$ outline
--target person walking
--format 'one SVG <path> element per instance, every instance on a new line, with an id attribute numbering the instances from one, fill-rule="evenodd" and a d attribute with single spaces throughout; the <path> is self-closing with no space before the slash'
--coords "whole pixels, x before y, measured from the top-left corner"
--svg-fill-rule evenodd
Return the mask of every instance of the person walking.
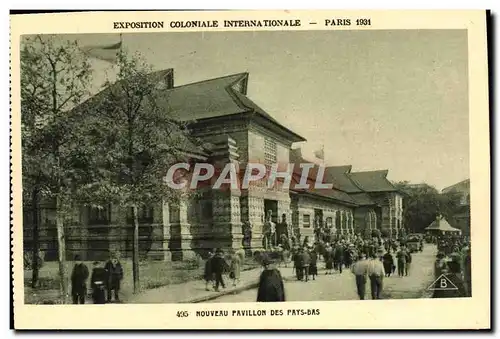
<path id="1" fill-rule="evenodd" d="M 121 283 L 122 278 L 123 280 L 123 269 L 121 264 L 118 259 L 118 254 L 113 254 L 110 260 L 106 263 L 105 268 L 107 275 L 107 301 L 111 303 L 112 295 L 114 291 L 114 298 L 116 302 L 120 302 L 119 294 Z"/>
<path id="2" fill-rule="evenodd" d="M 351 268 L 352 273 L 355 275 L 356 286 L 358 295 L 361 301 L 365 299 L 366 288 L 367 276 L 368 262 L 366 258 L 366 253 L 361 253 L 358 261 L 353 264 Z"/>
<path id="3" fill-rule="evenodd" d="M 224 258 L 222 249 L 217 249 L 215 255 L 212 260 L 212 270 L 214 274 L 215 278 L 215 291 L 218 292 L 219 290 L 219 286 L 221 286 L 225 289 L 225 284 L 222 276 L 227 267 L 227 264 Z"/>
<path id="4" fill-rule="evenodd" d="M 329 245 L 331 244 L 327 243 L 324 252 L 325 267 L 326 271 L 325 274 L 327 274 L 327 275 L 332 273 L 333 265 L 333 248 Z"/>
<path id="5" fill-rule="evenodd" d="M 381 294 L 383 286 L 383 278 L 385 274 L 384 268 L 382 263 L 380 259 L 378 258 L 376 254 L 372 254 L 367 266 L 367 273 L 370 280 L 371 291 L 371 295 L 373 300 L 377 299 L 381 299 Z"/>
<path id="6" fill-rule="evenodd" d="M 87 289 L 86 282 L 89 276 L 89 272 L 87 267 L 82 261 L 80 255 L 76 255 L 74 259 L 76 263 L 73 268 L 71 276 L 72 291 L 71 292 L 72 296 L 73 304 L 85 304 L 85 297 Z"/>
<path id="7" fill-rule="evenodd" d="M 315 280 L 315 278 L 318 274 L 318 270 L 317 266 L 318 256 L 316 249 L 311 249 L 310 252 L 310 258 L 309 273 L 312 277 L 313 280 Z"/>
<path id="8" fill-rule="evenodd" d="M 285 292 L 283 279 L 279 270 L 273 264 L 268 256 L 265 256 L 262 261 L 264 268 L 260 276 L 259 281 L 257 296 L 257 302 L 285 302 Z"/>
<path id="9" fill-rule="evenodd" d="M 340 273 L 342 273 L 342 270 L 344 262 L 344 247 L 342 243 L 338 243 L 335 249 L 334 258 L 335 265 L 336 267 L 335 268 L 339 270 Z"/>
<path id="10" fill-rule="evenodd" d="M 309 281 L 309 272 L 311 261 L 311 256 L 307 248 L 306 248 L 302 251 L 301 255 L 302 259 L 301 259 L 303 266 L 302 268 L 303 272 L 302 276 L 304 277 L 304 281 L 307 282 Z"/>
<path id="11" fill-rule="evenodd" d="M 390 277 L 393 271 L 394 260 L 392 255 L 389 250 L 384 255 L 382 259 L 385 273 L 385 277 Z"/>
<path id="12" fill-rule="evenodd" d="M 207 291 L 209 291 L 209 284 L 213 284 L 211 285 L 214 286 L 214 274 L 212 268 L 212 260 L 214 256 L 214 254 L 211 250 L 208 254 L 208 257 L 205 263 L 204 271 L 205 289 Z"/>
<path id="13" fill-rule="evenodd" d="M 239 254 L 234 250 L 233 250 L 231 254 L 230 271 L 229 276 L 231 277 L 229 278 L 233 280 L 233 286 L 236 286 L 239 281 L 240 281 L 241 265 L 242 260 Z"/>
<path id="14" fill-rule="evenodd" d="M 399 277 L 403 277 L 405 273 L 406 257 L 406 252 L 404 248 L 402 246 L 399 251 L 397 253 L 397 265 L 398 275 Z"/>
<path id="15" fill-rule="evenodd" d="M 412 261 L 412 256 L 411 251 L 407 250 L 406 253 L 406 257 L 405 272 L 405 276 L 408 276 L 409 274 L 410 269 Z"/>

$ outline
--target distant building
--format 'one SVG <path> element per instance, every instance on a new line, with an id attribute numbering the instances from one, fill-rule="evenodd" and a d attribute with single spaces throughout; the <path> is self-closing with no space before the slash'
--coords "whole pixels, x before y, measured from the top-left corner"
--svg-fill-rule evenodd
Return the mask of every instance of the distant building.
<path id="1" fill-rule="evenodd" d="M 396 238 L 402 227 L 403 197 L 387 178 L 388 170 L 360 172 L 352 172 L 351 165 L 326 167 L 324 183 L 333 183 L 333 189 L 297 189 L 294 184 L 290 189 L 275 188 L 269 189 L 254 184 L 247 189 L 233 189 L 226 191 L 204 190 L 201 195 L 188 201 L 180 201 L 176 204 L 161 204 L 144 207 L 140 212 L 140 255 L 162 260 L 170 258 L 177 260 L 187 258 L 198 252 L 216 247 L 235 248 L 242 246 L 257 249 L 262 248 L 262 231 L 266 215 L 271 210 L 274 222 L 279 223 L 284 214 L 294 235 L 309 236 L 313 241 L 315 227 L 330 228 L 333 235 L 342 236 L 367 233 L 374 229 L 379 229 Z M 292 144 L 305 141 L 303 137 L 285 127 L 247 97 L 248 73 L 241 73 L 173 88 L 173 70 L 155 72 L 156 77 L 164 77 L 165 97 L 169 101 L 164 103 L 165 111 L 176 119 L 187 122 L 194 136 L 212 146 L 191 152 L 193 161 L 210 162 L 217 168 L 228 163 L 236 163 L 241 174 L 249 162 L 267 164 L 295 163 L 296 174 L 300 162 L 312 163 L 303 158 L 300 149 L 292 149 Z M 66 241 L 68 252 L 73 254 L 80 253 L 87 261 L 106 257 L 109 250 L 117 250 L 124 256 L 130 256 L 132 247 L 132 228 L 128 226 L 131 214 L 113 205 L 103 209 L 80 207 L 69 222 Z M 41 247 L 52 258 L 57 256 L 53 210 L 47 208 L 42 212 Z M 25 249 L 30 248 L 30 219 L 28 215 L 25 220 Z M 243 233 L 249 225 L 253 231 L 250 244 L 243 244 Z M 300 175 L 293 175 L 295 185 L 300 179 Z M 314 183 L 316 176 L 312 175 L 309 182 Z"/>
<path id="2" fill-rule="evenodd" d="M 448 187 L 444 188 L 441 192 L 443 194 L 449 194 L 458 195 L 460 198 L 460 206 L 456 212 L 452 215 L 446 217 L 452 226 L 461 230 L 463 235 L 470 236 L 470 179 L 467 179 Z"/>

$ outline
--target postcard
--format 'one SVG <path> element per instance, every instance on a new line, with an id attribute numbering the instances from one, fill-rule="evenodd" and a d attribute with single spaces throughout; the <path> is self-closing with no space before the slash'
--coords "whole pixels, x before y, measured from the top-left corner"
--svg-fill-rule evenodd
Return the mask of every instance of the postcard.
<path id="1" fill-rule="evenodd" d="M 15 329 L 152 329 L 165 330 L 220 329 L 490 329 L 490 185 L 487 11 L 250 11 L 150 11 L 11 14 L 11 123 L 12 251 L 14 319 Z"/>

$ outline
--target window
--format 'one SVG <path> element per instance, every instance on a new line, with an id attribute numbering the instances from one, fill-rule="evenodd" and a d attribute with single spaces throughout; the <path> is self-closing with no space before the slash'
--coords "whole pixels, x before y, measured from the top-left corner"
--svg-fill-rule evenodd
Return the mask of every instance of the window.
<path id="1" fill-rule="evenodd" d="M 109 221 L 109 208 L 105 207 L 103 208 L 93 207 L 89 207 L 88 214 L 89 218 L 88 223 L 91 225 L 100 225 L 107 224 Z"/>
<path id="2" fill-rule="evenodd" d="M 310 221 L 310 215 L 305 215 L 307 214 L 303 215 L 303 227 L 305 228 L 309 228 L 311 226 Z"/>
<path id="3" fill-rule="evenodd" d="M 277 163 L 277 145 L 275 141 L 271 139 L 266 138 L 265 140 L 264 151 L 265 158 L 264 160 L 266 165 L 272 165 L 276 163 Z"/>
<path id="4" fill-rule="evenodd" d="M 138 207 L 138 219 L 139 223 L 152 223 L 153 221 L 153 214 L 154 212 L 153 207 L 147 206 L 141 206 L 143 207 Z M 133 217 L 133 209 L 134 208 L 131 207 L 127 208 L 127 223 L 131 224 L 134 222 Z"/>

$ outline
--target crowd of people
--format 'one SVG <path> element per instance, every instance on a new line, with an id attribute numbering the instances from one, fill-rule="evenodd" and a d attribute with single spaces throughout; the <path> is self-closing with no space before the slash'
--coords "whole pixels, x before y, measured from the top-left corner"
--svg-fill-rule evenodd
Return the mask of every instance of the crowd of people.
<path id="1" fill-rule="evenodd" d="M 115 252 L 106 263 L 98 261 L 94 261 L 91 275 L 88 268 L 79 255 L 74 256 L 75 264 L 72 271 L 71 280 L 72 292 L 71 290 L 73 304 L 85 304 L 88 295 L 90 294 L 93 304 L 103 304 L 111 302 L 114 296 L 114 302 L 120 302 L 119 294 L 121 282 L 123 278 L 123 268 Z M 90 291 L 87 287 L 87 282 L 90 274 Z"/>
<path id="2" fill-rule="evenodd" d="M 230 250 L 229 255 L 226 255 L 222 249 L 219 248 L 209 252 L 207 260 L 205 261 L 204 276 L 206 290 L 209 291 L 211 286 L 215 292 L 219 292 L 220 287 L 225 288 L 226 284 L 224 280 L 224 275 L 227 273 L 234 287 L 239 283 L 242 264 L 245 256 L 244 250 Z"/>
<path id="3" fill-rule="evenodd" d="M 397 241 L 380 237 L 373 237 L 365 240 L 360 235 L 340 237 L 331 243 L 325 242 L 325 238 L 321 238 L 313 244 L 310 243 L 309 238 L 305 236 L 304 241 L 300 243 L 293 239 L 290 253 L 297 280 L 308 282 L 310 277 L 315 280 L 318 274 L 318 259 L 323 259 L 326 276 L 337 272 L 342 275 L 344 269 L 350 269 L 356 277 L 356 285 L 358 293 L 360 299 L 364 300 L 367 282 L 370 282 L 372 299 L 380 299 L 383 286 L 383 278 L 388 277 L 395 273 L 396 269 L 400 277 L 409 275 L 412 259 L 412 251 L 407 247 L 403 238 Z M 420 241 L 419 251 L 423 251 L 423 240 Z M 287 252 L 286 245 L 281 247 L 283 253 Z M 286 261 L 286 253 L 282 260 Z"/>

